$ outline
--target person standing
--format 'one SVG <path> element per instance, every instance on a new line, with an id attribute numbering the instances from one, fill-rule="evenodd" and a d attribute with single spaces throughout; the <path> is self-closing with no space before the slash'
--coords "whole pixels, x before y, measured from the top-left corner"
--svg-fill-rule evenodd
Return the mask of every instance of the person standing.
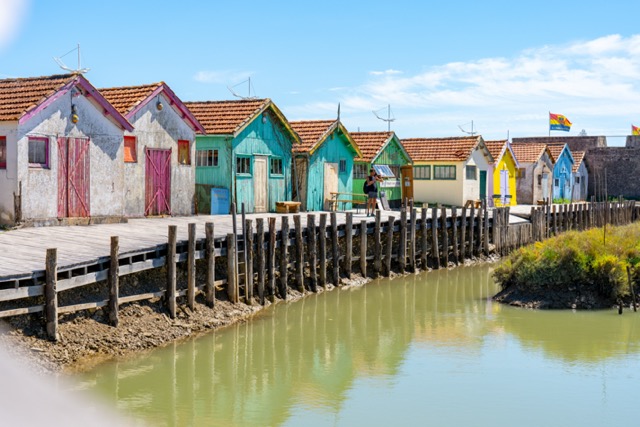
<path id="1" fill-rule="evenodd" d="M 367 216 L 371 215 L 373 216 L 375 212 L 377 197 L 378 199 L 378 190 L 377 183 L 384 180 L 379 176 L 377 174 L 373 168 L 371 168 L 369 176 L 367 176 L 366 184 L 366 192 L 368 197 L 367 208 Z"/>

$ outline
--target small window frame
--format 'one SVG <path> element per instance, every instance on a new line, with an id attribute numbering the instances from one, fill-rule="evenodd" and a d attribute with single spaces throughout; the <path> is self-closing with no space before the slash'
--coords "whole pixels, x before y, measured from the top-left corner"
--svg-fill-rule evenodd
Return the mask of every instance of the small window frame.
<path id="1" fill-rule="evenodd" d="M 178 148 L 177 153 L 177 161 L 178 165 L 183 166 L 191 166 L 191 159 L 190 140 L 178 140 L 177 143 Z M 181 153 L 186 153 L 186 160 Z"/>
<path id="2" fill-rule="evenodd" d="M 7 143 L 6 136 L 0 136 L 0 169 L 6 169 L 7 165 Z"/>
<path id="3" fill-rule="evenodd" d="M 368 164 L 364 163 L 354 163 L 353 172 L 353 179 L 365 179 L 367 178 L 368 170 Z"/>
<path id="4" fill-rule="evenodd" d="M 434 165 L 433 168 L 433 175 L 432 179 L 435 180 L 451 180 L 455 181 L 457 178 L 457 169 L 455 165 Z M 441 177 L 438 176 L 440 171 L 445 171 L 443 170 L 453 171 L 453 176 Z"/>
<path id="5" fill-rule="evenodd" d="M 431 180 L 431 165 L 420 165 L 418 166 L 414 166 L 413 175 L 413 179 L 416 180 Z"/>
<path id="6" fill-rule="evenodd" d="M 196 167 L 219 167 L 219 149 L 196 149 Z"/>
<path id="7" fill-rule="evenodd" d="M 50 169 L 50 139 L 47 137 L 33 137 L 29 136 L 28 139 L 28 148 L 27 159 L 29 164 L 29 168 L 38 169 Z M 45 145 L 45 163 L 35 162 L 31 162 L 30 154 L 31 152 L 31 142 L 43 142 Z"/>
<path id="8" fill-rule="evenodd" d="M 465 179 L 469 181 L 477 181 L 478 179 L 478 169 L 477 165 L 466 165 L 465 168 Z M 472 175 L 472 177 L 469 176 Z"/>
<path id="9" fill-rule="evenodd" d="M 284 163 L 283 158 L 279 157 L 271 157 L 269 162 L 269 166 L 270 176 L 277 177 L 284 177 Z M 276 169 L 274 172 L 274 166 L 280 166 L 275 168 Z"/>
<path id="10" fill-rule="evenodd" d="M 237 176 L 252 176 L 252 160 L 251 162 L 252 157 L 247 155 L 236 155 L 235 170 Z"/>
<path id="11" fill-rule="evenodd" d="M 132 135 L 125 135 L 123 141 L 124 151 L 124 155 L 123 155 L 125 163 L 138 163 L 137 148 L 137 137 Z M 128 159 L 127 152 L 127 148 L 129 148 L 129 154 L 133 154 Z M 133 143 L 133 147 L 131 147 L 131 143 Z"/>
<path id="12" fill-rule="evenodd" d="M 339 173 L 343 173 L 343 174 L 347 172 L 347 163 L 346 159 L 339 159 Z"/>

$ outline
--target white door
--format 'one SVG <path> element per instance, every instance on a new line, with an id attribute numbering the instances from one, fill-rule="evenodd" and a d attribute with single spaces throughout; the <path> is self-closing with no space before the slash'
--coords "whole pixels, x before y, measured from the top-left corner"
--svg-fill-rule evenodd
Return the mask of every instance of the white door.
<path id="1" fill-rule="evenodd" d="M 500 173 L 500 192 L 502 200 L 502 204 L 504 205 L 507 201 L 506 196 L 509 195 L 509 171 L 507 170 L 501 170 Z"/>
<path id="2" fill-rule="evenodd" d="M 338 192 L 338 163 L 325 163 L 324 168 L 324 210 L 330 210 L 331 208 L 332 193 Z"/>
<path id="3" fill-rule="evenodd" d="M 254 210 L 256 213 L 267 212 L 268 208 L 268 181 L 267 158 L 263 156 L 255 156 L 254 161 L 253 179 L 254 181 Z"/>
<path id="4" fill-rule="evenodd" d="M 543 173 L 542 176 L 542 198 L 546 200 L 549 196 L 548 191 L 549 187 L 548 182 L 549 176 L 548 178 L 548 173 Z"/>

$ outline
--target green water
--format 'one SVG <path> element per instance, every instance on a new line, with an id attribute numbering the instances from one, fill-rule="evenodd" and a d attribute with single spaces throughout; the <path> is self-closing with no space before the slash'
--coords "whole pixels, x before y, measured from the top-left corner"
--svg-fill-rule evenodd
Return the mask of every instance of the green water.
<path id="1" fill-rule="evenodd" d="M 635 425 L 640 388 L 640 314 L 627 311 L 620 317 L 615 310 L 592 312 L 534 311 L 502 306 L 488 300 L 497 290 L 490 276 L 490 265 L 432 272 L 402 279 L 378 281 L 358 289 L 343 289 L 308 297 L 296 303 L 276 305 L 248 323 L 227 328 L 193 341 L 158 350 L 138 360 L 109 363 L 78 377 L 77 389 L 93 391 L 124 412 L 158 426 L 333 425 L 353 426 L 423 425 L 470 426 L 556 426 Z"/>

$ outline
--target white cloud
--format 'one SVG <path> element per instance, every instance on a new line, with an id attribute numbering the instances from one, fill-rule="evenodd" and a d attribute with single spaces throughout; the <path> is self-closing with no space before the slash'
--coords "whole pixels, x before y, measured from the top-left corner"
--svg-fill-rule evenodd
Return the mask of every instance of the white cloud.
<path id="1" fill-rule="evenodd" d="M 2 0 L 0 3 L 0 50 L 4 49 L 16 37 L 28 9 L 29 4 L 29 0 Z"/>
<path id="2" fill-rule="evenodd" d="M 509 129 L 512 135 L 547 134 L 547 111 L 566 114 L 574 124 L 572 135 L 584 128 L 591 134 L 590 130 L 611 129 L 611 133 L 617 133 L 632 122 L 640 124 L 640 61 L 640 35 L 625 37 L 618 35 L 609 35 L 592 40 L 528 49 L 513 57 L 495 57 L 463 62 L 454 62 L 432 67 L 418 74 L 408 75 L 395 70 L 371 71 L 368 78 L 359 86 L 342 89 L 338 95 L 343 107 L 345 122 L 348 113 L 353 114 L 349 122 L 358 121 L 357 126 L 377 128 L 381 126 L 370 112 L 390 103 L 397 118 L 394 126 L 400 135 L 423 136 L 454 135 L 459 133 L 458 124 L 474 120 L 480 132 L 489 138 L 504 137 Z"/>
<path id="3" fill-rule="evenodd" d="M 193 77 L 194 80 L 201 83 L 233 85 L 239 83 L 248 78 L 253 74 L 253 72 L 232 70 L 213 70 L 211 71 L 198 71 Z"/>

